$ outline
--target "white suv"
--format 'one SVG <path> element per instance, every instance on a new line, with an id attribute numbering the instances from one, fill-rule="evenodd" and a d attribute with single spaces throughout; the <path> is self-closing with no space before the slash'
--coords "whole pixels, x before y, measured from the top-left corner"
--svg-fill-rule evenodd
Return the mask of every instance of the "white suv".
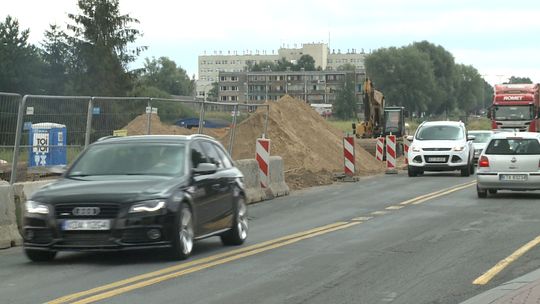
<path id="1" fill-rule="evenodd" d="M 420 125 L 414 135 L 407 138 L 412 142 L 408 154 L 408 175 L 413 177 L 426 171 L 448 171 L 461 170 L 461 176 L 468 176 L 474 173 L 474 150 L 472 142 L 475 136 L 468 136 L 466 128 L 463 122 L 443 121 L 436 121 L 432 122 L 425 122 Z"/>

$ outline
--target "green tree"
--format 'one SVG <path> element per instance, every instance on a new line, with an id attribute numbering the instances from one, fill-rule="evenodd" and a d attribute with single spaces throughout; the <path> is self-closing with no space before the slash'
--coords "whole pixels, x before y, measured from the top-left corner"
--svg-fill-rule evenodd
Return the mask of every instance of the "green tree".
<path id="1" fill-rule="evenodd" d="M 131 26 L 139 21 L 126 14 L 121 14 L 119 8 L 119 0 L 78 0 L 78 6 L 81 11 L 77 14 L 68 14 L 68 18 L 74 23 L 68 25 L 68 30 L 72 31 L 73 35 L 69 40 L 74 52 L 73 66 L 70 68 L 73 75 L 71 90 L 77 94 L 123 96 L 130 90 L 133 82 L 133 75 L 128 72 L 128 64 L 134 61 L 137 57 L 146 47 L 129 48 L 130 44 L 134 43 L 141 34 L 138 30 Z"/>
<path id="2" fill-rule="evenodd" d="M 46 80 L 47 94 L 60 95 L 65 93 L 65 86 L 68 81 L 68 74 L 70 62 L 69 61 L 72 56 L 68 42 L 68 35 L 56 25 L 50 25 L 50 29 L 45 32 L 45 38 L 42 44 L 42 55 L 46 65 L 46 72 L 48 76 Z"/>
<path id="3" fill-rule="evenodd" d="M 531 84 L 533 83 L 531 79 L 528 77 L 521 77 L 511 76 L 508 81 L 509 82 L 505 82 L 505 84 Z"/>
<path id="4" fill-rule="evenodd" d="M 375 51 L 366 57 L 365 62 L 367 74 L 372 80 L 375 88 L 382 92 L 385 96 L 386 101 L 388 105 L 396 105 L 405 106 L 410 112 L 424 112 L 428 110 L 433 98 L 433 92 L 436 85 L 432 62 L 427 54 L 412 46 L 400 47 L 383 48 Z"/>
<path id="5" fill-rule="evenodd" d="M 207 98 L 208 101 L 217 101 L 219 93 L 219 84 L 218 82 L 214 82 L 213 84 L 212 82 L 212 88 L 209 90 Z"/>
<path id="6" fill-rule="evenodd" d="M 315 65 L 315 61 L 313 57 L 309 55 L 306 54 L 301 56 L 294 67 L 294 70 L 301 70 L 302 68 L 306 71 L 315 71 L 316 69 Z"/>
<path id="7" fill-rule="evenodd" d="M 194 80 L 190 79 L 185 70 L 181 67 L 177 66 L 175 62 L 166 57 L 161 57 L 158 59 L 153 58 L 152 60 L 146 58 L 144 68 L 141 76 L 140 77 L 142 84 L 149 87 L 153 87 L 173 95 L 179 95 L 190 96 L 194 94 Z"/>
<path id="8" fill-rule="evenodd" d="M 357 117 L 357 98 L 355 92 L 355 73 L 347 73 L 342 88 L 338 90 L 336 97 L 335 103 L 333 105 L 334 109 L 333 111 L 336 117 L 340 119 L 349 119 Z"/>
<path id="9" fill-rule="evenodd" d="M 455 92 L 459 108 L 466 114 L 468 114 L 482 107 L 484 90 L 484 82 L 477 70 L 473 66 L 458 64 L 456 67 L 456 92 Z"/>
<path id="10" fill-rule="evenodd" d="M 432 97 L 431 101 L 428 105 L 428 112 L 439 114 L 443 112 L 448 108 L 453 109 L 456 105 L 456 100 L 454 92 L 455 84 L 455 63 L 453 55 L 442 47 L 433 44 L 427 41 L 413 43 L 413 47 L 428 55 L 429 59 L 431 62 L 433 70 L 433 75 L 435 79 L 435 84 L 432 91 Z"/>
<path id="11" fill-rule="evenodd" d="M 339 71 L 354 71 L 356 70 L 356 66 L 354 64 L 348 63 L 344 63 L 346 64 L 341 65 L 336 69 Z"/>
<path id="12" fill-rule="evenodd" d="M 0 22 L 0 91 L 20 93 L 21 94 L 40 94 L 44 93 L 43 83 L 42 80 L 44 77 L 43 73 L 44 65 L 39 55 L 39 50 L 34 46 L 28 43 L 29 30 L 20 30 L 18 20 L 8 15 L 3 22 Z"/>

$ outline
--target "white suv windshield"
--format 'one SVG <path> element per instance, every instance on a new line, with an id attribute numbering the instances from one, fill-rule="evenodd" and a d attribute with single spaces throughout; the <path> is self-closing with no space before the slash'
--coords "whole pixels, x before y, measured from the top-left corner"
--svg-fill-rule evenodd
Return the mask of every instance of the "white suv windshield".
<path id="1" fill-rule="evenodd" d="M 436 125 L 432 126 L 423 126 L 418 132 L 416 136 L 416 140 L 459 140 L 464 138 L 464 133 L 460 127 L 456 126 Z"/>

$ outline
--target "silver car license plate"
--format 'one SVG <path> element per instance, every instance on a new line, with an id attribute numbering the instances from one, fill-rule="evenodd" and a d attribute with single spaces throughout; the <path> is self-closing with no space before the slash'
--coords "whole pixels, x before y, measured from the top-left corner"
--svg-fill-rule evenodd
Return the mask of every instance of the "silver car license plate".
<path id="1" fill-rule="evenodd" d="M 526 174 L 500 174 L 499 179 L 502 181 L 527 181 L 528 177 Z"/>
<path id="2" fill-rule="evenodd" d="M 428 157 L 428 161 L 431 162 L 446 162 L 446 158 L 444 157 Z"/>
<path id="3" fill-rule="evenodd" d="M 63 230 L 69 231 L 86 230 L 110 230 L 110 219 L 101 219 L 99 220 L 65 220 L 63 224 Z"/>

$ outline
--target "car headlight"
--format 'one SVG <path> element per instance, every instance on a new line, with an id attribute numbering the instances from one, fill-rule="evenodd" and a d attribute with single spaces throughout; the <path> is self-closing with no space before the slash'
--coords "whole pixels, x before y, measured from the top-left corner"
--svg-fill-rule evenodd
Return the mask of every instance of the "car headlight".
<path id="1" fill-rule="evenodd" d="M 129 213 L 148 212 L 153 212 L 157 211 L 166 207 L 166 203 L 165 201 L 157 200 L 154 200 L 150 201 L 140 202 L 132 205 L 129 210 Z"/>
<path id="2" fill-rule="evenodd" d="M 459 151 L 457 152 L 462 151 L 465 149 L 465 146 L 457 146 L 453 148 L 453 151 Z"/>
<path id="3" fill-rule="evenodd" d="M 25 208 L 27 213 L 38 214 L 49 214 L 49 208 L 47 205 L 37 202 L 29 200 L 25 202 Z"/>
<path id="4" fill-rule="evenodd" d="M 421 149 L 419 147 L 413 146 L 412 145 L 411 150 L 414 152 L 421 152 Z"/>

